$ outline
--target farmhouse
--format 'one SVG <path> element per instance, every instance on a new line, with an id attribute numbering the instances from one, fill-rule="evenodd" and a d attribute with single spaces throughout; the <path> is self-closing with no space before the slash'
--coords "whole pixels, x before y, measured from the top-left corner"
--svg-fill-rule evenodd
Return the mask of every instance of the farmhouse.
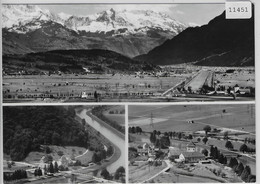
<path id="1" fill-rule="evenodd" d="M 188 144 L 187 145 L 187 152 L 195 152 L 196 148 L 196 147 L 195 143 L 191 142 Z"/>
<path id="2" fill-rule="evenodd" d="M 181 149 L 180 151 L 179 149 L 174 147 L 170 147 L 169 150 L 168 154 L 168 158 L 173 161 L 176 159 L 178 159 L 181 153 Z"/>
<path id="3" fill-rule="evenodd" d="M 185 152 L 181 153 L 178 160 L 182 162 L 195 163 L 205 159 L 205 155 L 201 154 L 203 153 L 197 152 Z"/>

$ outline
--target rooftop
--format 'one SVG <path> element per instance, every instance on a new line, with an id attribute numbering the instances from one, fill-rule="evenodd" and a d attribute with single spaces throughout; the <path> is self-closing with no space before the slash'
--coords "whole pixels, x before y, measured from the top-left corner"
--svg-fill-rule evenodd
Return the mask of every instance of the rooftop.
<path id="1" fill-rule="evenodd" d="M 187 158 L 191 158 L 198 157 L 196 158 L 204 157 L 206 156 L 199 152 L 182 152 L 183 156 Z"/>
<path id="2" fill-rule="evenodd" d="M 187 144 L 187 147 L 196 147 L 195 143 L 191 141 L 191 142 Z"/>

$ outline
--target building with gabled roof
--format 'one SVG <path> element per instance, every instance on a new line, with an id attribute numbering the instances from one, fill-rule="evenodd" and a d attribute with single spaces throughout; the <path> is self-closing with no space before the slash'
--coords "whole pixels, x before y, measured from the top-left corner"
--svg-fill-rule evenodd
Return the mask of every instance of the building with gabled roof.
<path id="1" fill-rule="evenodd" d="M 199 152 L 182 152 L 179 157 L 179 160 L 182 162 L 187 162 L 191 163 L 198 162 L 205 159 L 205 155 Z"/>
<path id="2" fill-rule="evenodd" d="M 191 141 L 192 142 L 188 143 L 186 148 L 187 150 L 187 152 L 195 152 L 196 148 L 196 147 L 195 143 Z"/>

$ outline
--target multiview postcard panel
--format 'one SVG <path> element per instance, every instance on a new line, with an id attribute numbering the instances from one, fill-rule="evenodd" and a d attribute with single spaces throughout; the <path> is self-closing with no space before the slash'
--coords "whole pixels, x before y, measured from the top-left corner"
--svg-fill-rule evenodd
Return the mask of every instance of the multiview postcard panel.
<path id="1" fill-rule="evenodd" d="M 13 106 L 5 106 L 3 109 L 3 155 L 3 175 L 4 183 L 30 183 L 34 184 L 45 183 L 125 183 L 125 111 L 124 106 L 21 106 L 17 107 Z"/>
<path id="2" fill-rule="evenodd" d="M 225 183 L 256 182 L 256 152 L 255 104 L 216 105 L 180 105 L 156 106 L 152 105 L 148 106 L 129 106 L 129 125 L 128 129 L 129 135 L 129 161 L 128 165 L 129 169 L 129 183 Z"/>
<path id="3" fill-rule="evenodd" d="M 254 42 L 254 11 L 250 19 L 225 19 L 225 4 L 68 4 L 43 4 L 39 5 L 27 4 L 3 4 L 2 9 L 3 83 L 3 102 L 15 102 L 145 102 L 192 101 L 201 101 L 254 100 L 255 92 Z"/>

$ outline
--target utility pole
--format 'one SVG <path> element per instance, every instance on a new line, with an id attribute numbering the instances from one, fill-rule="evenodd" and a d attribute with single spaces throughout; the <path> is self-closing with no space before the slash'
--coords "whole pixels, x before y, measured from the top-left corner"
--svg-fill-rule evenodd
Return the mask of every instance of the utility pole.
<path id="1" fill-rule="evenodd" d="M 153 113 L 151 113 L 150 120 L 150 126 L 153 127 L 154 127 L 153 122 Z"/>

